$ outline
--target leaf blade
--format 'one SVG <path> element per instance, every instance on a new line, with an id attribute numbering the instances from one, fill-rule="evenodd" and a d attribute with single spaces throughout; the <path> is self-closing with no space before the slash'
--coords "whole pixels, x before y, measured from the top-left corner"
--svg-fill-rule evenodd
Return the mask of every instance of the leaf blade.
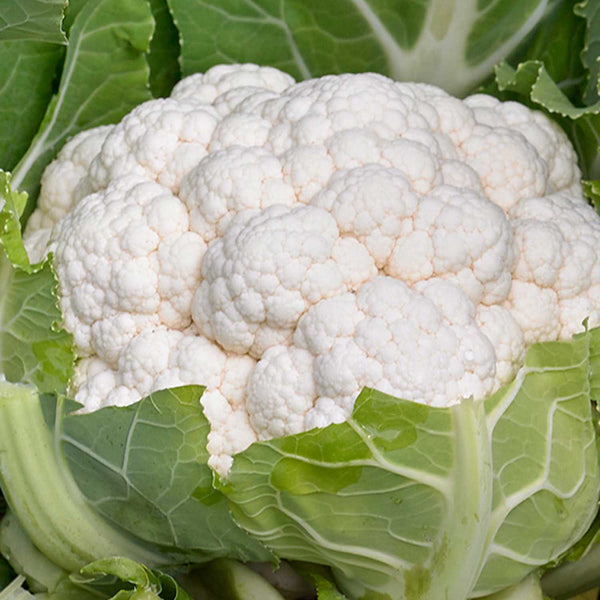
<path id="1" fill-rule="evenodd" d="M 432 598 L 445 589 L 451 597 L 463 597 L 474 583 L 476 560 L 459 562 L 442 558 L 463 552 L 478 554 L 482 550 L 479 529 L 491 494 L 489 464 L 485 457 L 487 444 L 482 406 L 469 403 L 454 411 L 437 409 L 397 399 L 373 390 L 364 390 L 357 400 L 352 419 L 346 423 L 253 445 L 235 458 L 232 472 L 222 488 L 230 500 L 233 513 L 240 524 L 277 553 L 280 557 L 329 565 L 333 568 L 342 591 L 352 597 L 361 597 L 369 588 L 373 594 L 403 594 L 408 598 Z"/>
<path id="2" fill-rule="evenodd" d="M 0 41 L 15 40 L 23 40 L 61 44 L 66 44 L 66 39 L 61 27 L 64 11 L 66 7 L 66 0 L 4 0 L 0 5 Z"/>
<path id="3" fill-rule="evenodd" d="M 9 381 L 32 383 L 45 392 L 66 390 L 73 368 L 75 358 L 71 334 L 60 327 L 62 320 L 56 292 L 58 284 L 49 259 L 37 265 L 30 264 L 22 242 L 19 218 L 26 204 L 26 194 L 11 191 L 9 174 L 0 171 L 0 288 L 3 292 L 0 296 L 0 371 Z"/>
<path id="4" fill-rule="evenodd" d="M 481 22 L 489 12 L 487 3 L 472 1 L 460 3 L 403 0 L 393 3 L 380 0 L 331 0 L 325 4 L 316 0 L 246 0 L 188 2 L 184 0 L 168 0 L 181 36 L 183 74 L 201 72 L 218 63 L 249 62 L 277 67 L 297 78 L 305 79 L 332 73 L 376 71 L 400 80 L 433 82 L 452 93 L 464 94 L 489 75 L 494 64 L 507 55 L 518 45 L 544 16 L 548 2 L 544 0 L 504 0 L 494 3 L 493 26 L 486 29 L 487 37 L 478 34 Z"/>
<path id="5" fill-rule="evenodd" d="M 213 474 L 207 463 L 206 441 L 210 427 L 202 412 L 199 400 L 203 389 L 195 385 L 157 392 L 129 407 L 109 407 L 90 414 L 71 414 L 64 419 L 62 430 L 62 444 L 73 475 L 92 506 L 101 513 L 141 539 L 189 552 L 198 562 L 229 555 L 242 560 L 271 560 L 271 554 L 236 526 L 229 515 L 225 499 L 212 487 Z"/>
<path id="6" fill-rule="evenodd" d="M 153 23 L 149 5 L 145 0 L 101 0 L 86 3 L 77 14 L 70 31 L 69 44 L 58 92 L 49 104 L 40 128 L 27 152 L 22 158 L 13 173 L 13 184 L 29 194 L 30 199 L 29 212 L 37 195 L 42 171 L 69 137 L 84 129 L 117 121 L 134 107 L 151 97 L 148 88 L 149 69 L 145 57 L 153 30 Z"/>
<path id="7" fill-rule="evenodd" d="M 53 92 L 52 86 L 56 71 L 64 54 L 64 47 L 44 42 L 19 41 L 0 42 L 0 85 L 0 168 L 8 171 L 14 168 L 27 149 L 38 130 Z"/>

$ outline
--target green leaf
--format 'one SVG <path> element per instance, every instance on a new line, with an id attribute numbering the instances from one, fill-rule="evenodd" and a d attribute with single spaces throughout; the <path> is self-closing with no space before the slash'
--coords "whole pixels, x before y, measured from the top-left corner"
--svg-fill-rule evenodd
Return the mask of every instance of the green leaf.
<path id="1" fill-rule="evenodd" d="M 136 404 L 124 408 L 109 407 L 90 414 L 72 414 L 67 416 L 62 425 L 62 440 L 66 457 L 76 481 L 90 503 L 96 510 L 138 537 L 152 542 L 190 552 L 196 560 L 203 561 L 222 556 L 229 556 L 245 560 L 272 560 L 271 554 L 236 526 L 229 515 L 225 498 L 212 487 L 213 474 L 207 463 L 209 455 L 205 447 L 210 426 L 201 409 L 200 400 L 203 388 L 190 386 L 155 393 Z"/>
<path id="2" fill-rule="evenodd" d="M 488 532 L 489 540 L 485 562 L 476 590 L 490 592 L 501 589 L 511 582 L 517 582 L 529 572 L 561 555 L 586 532 L 596 512 L 599 486 L 598 449 L 590 403 L 599 373 L 594 371 L 595 357 L 600 349 L 600 329 L 594 329 L 588 334 L 575 337 L 572 342 L 549 342 L 532 346 L 526 356 L 525 364 L 514 383 L 485 402 L 491 438 L 494 469 L 494 494 Z"/>
<path id="3" fill-rule="evenodd" d="M 600 55 L 600 4 L 596 1 L 585 0 L 575 6 L 575 13 L 584 18 L 587 22 L 587 27 L 585 43 L 581 54 L 581 58 L 588 71 L 587 85 L 583 99 L 586 105 L 590 105 L 597 102 L 600 98 L 598 92 L 600 83 L 599 79 L 600 71 L 600 64 L 597 59 Z"/>
<path id="4" fill-rule="evenodd" d="M 238 0 L 191 2 L 187 0 L 168 0 L 181 35 L 183 74 L 190 74 L 223 62 L 251 62 L 274 66 L 302 79 L 329 73 L 377 71 L 399 80 L 425 81 L 439 85 L 452 93 L 465 94 L 491 73 L 493 65 L 512 51 L 544 16 L 548 2 L 537 0 L 499 0 L 495 2 L 454 2 L 401 0 L 392 3 L 380 0 L 330 0 L 325 3 L 318 0 L 257 0 L 250 2 Z"/>
<path id="5" fill-rule="evenodd" d="M 477 8 L 480 13 L 470 25 L 465 52 L 466 64 L 477 65 L 493 56 L 498 60 L 498 53 L 503 54 L 502 49 L 508 44 L 515 45 L 515 37 L 517 43 L 545 16 L 548 3 L 534 0 L 507 0 L 496 2 L 488 1 L 479 1 Z M 438 28 L 445 28 L 451 26 L 440 20 Z M 549 2 L 551 6 L 558 2 Z"/>
<path id="6" fill-rule="evenodd" d="M 373 390 L 362 391 L 349 422 L 256 444 L 235 457 L 229 480 L 220 483 L 238 523 L 282 558 L 331 565 L 341 590 L 352 597 L 454 598 L 488 594 L 518 582 L 526 575 L 561 554 L 584 534 L 595 515 L 600 485 L 597 442 L 589 398 L 598 388 L 600 373 L 594 363 L 600 349 L 600 329 L 595 329 L 568 342 L 550 342 L 532 346 L 515 381 L 496 393 L 483 404 L 467 401 L 450 408 L 435 408 L 394 398 Z"/>
<path id="7" fill-rule="evenodd" d="M 12 170 L 26 151 L 40 125 L 53 92 L 53 86 L 59 64 L 64 55 L 66 40 L 61 25 L 65 4 L 65 0 L 6 0 L 0 3 L 0 169 Z"/>
<path id="8" fill-rule="evenodd" d="M 24 210 L 27 202 L 27 194 L 15 191 L 11 187 L 11 175 L 0 170 L 0 246 L 4 251 L 5 256 L 11 261 L 13 265 L 17 266 L 24 270 L 31 271 L 32 267 L 30 266 L 28 257 L 22 242 L 20 217 Z"/>
<path id="9" fill-rule="evenodd" d="M 65 391 L 72 373 L 74 360 L 72 336 L 60 327 L 61 316 L 56 295 L 57 283 L 50 261 L 31 266 L 22 243 L 19 218 L 26 204 L 26 194 L 11 191 L 9 174 L 0 172 L 0 288 L 2 292 L 0 299 L 0 371 L 9 381 L 32 383 L 43 391 Z"/>
<path id="10" fill-rule="evenodd" d="M 317 590 L 317 600 L 347 600 L 346 596 L 340 592 L 332 581 L 316 576 L 315 579 L 315 583 Z"/>
<path id="11" fill-rule="evenodd" d="M 80 571 L 83 576 L 90 575 L 94 576 L 111 574 L 115 576 L 119 579 L 130 583 L 137 587 L 150 587 L 155 579 L 151 572 L 145 567 L 130 559 L 119 557 L 110 557 L 95 561 L 83 567 Z"/>
<path id="12" fill-rule="evenodd" d="M 52 87 L 58 65 L 64 54 L 64 47 L 43 42 L 21 41 L 0 42 L 0 119 L 0 169 L 11 170 L 26 151 L 39 127 L 53 92 Z"/>
<path id="13" fill-rule="evenodd" d="M 541 105 L 549 111 L 571 119 L 578 119 L 585 116 L 600 114 L 600 103 L 592 106 L 576 107 L 566 96 L 549 75 L 544 64 L 539 61 L 529 61 L 522 64 L 515 70 L 506 63 L 501 63 L 496 69 L 496 76 L 499 87 L 502 91 L 506 90 L 529 96 L 531 102 Z"/>
<path id="14" fill-rule="evenodd" d="M 57 441 L 65 408 L 63 401 L 56 402 L 53 397 L 45 397 L 44 401 L 55 415 L 55 421 L 51 423 L 56 432 L 52 431 L 46 421 L 38 392 L 34 387 L 0 382 L 0 487 L 14 514 L 35 546 L 57 566 L 69 572 L 78 570 L 91 561 L 108 556 L 125 556 L 153 567 L 182 560 L 179 556 L 166 554 L 145 545 L 107 522 L 88 505 L 69 472 Z"/>
<path id="15" fill-rule="evenodd" d="M 151 600 L 155 599 L 174 600 L 190 600 L 188 595 L 177 583 L 172 577 L 157 570 L 153 570 L 130 559 L 122 557 L 111 557 L 100 559 L 83 567 L 80 572 L 85 577 L 96 577 L 110 575 L 124 583 L 132 585 L 134 589 L 122 590 L 111 597 L 115 600 Z"/>
<path id="16" fill-rule="evenodd" d="M 579 53 L 573 50 L 584 48 L 586 32 L 586 20 L 575 14 L 571 0 L 561 0 L 554 3 L 555 7 L 550 11 L 535 31 L 508 59 L 509 64 L 518 64 L 531 60 L 537 60 L 543 63 L 550 76 L 565 95 L 575 102 L 581 101 L 581 90 L 586 81 L 586 72 Z"/>
<path id="17" fill-rule="evenodd" d="M 56 44 L 65 44 L 66 40 L 61 28 L 61 24 L 66 3 L 65 0 L 4 0 L 0 5 L 0 41 L 13 40 L 24 40 L 42 42 L 48 42 Z"/>
<path id="18" fill-rule="evenodd" d="M 155 28 L 148 55 L 148 61 L 150 68 L 150 88 L 154 97 L 165 97 L 169 95 L 176 82 L 180 79 L 179 52 L 179 33 L 173 22 L 166 0 L 150 0 L 153 18 L 155 22 Z"/>
<path id="19" fill-rule="evenodd" d="M 31 204 L 37 196 L 42 171 L 69 137 L 84 129 L 117 121 L 134 107 L 151 97 L 148 88 L 149 69 L 144 56 L 148 49 L 153 30 L 153 21 L 148 3 L 144 0 L 100 0 L 96 2 L 87 2 L 77 14 L 70 30 L 68 48 L 58 91 L 49 104 L 40 128 L 26 154 L 22 158 L 13 173 L 13 186 L 28 192 Z"/>
<path id="20" fill-rule="evenodd" d="M 484 551 L 485 533 L 480 524 L 488 519 L 491 490 L 490 460 L 483 404 L 468 402 L 451 411 L 399 400 L 373 390 L 364 390 L 357 400 L 352 418 L 346 423 L 254 445 L 236 457 L 228 482 L 223 485 L 236 520 L 281 557 L 331 565 L 344 594 L 360 598 L 368 589 L 385 597 L 427 598 L 445 595 L 450 598 L 465 598 L 477 577 L 478 558 Z"/>
<path id="21" fill-rule="evenodd" d="M 5 256 L 0 255 L 0 288 L 2 292 L 0 299 L 0 369 L 9 381 L 34 383 L 42 391 L 64 391 L 72 374 L 74 355 L 71 334 L 58 327 L 60 315 L 55 294 L 56 286 L 56 279 L 50 263 L 46 262 L 40 269 L 32 273 L 11 265 Z"/>

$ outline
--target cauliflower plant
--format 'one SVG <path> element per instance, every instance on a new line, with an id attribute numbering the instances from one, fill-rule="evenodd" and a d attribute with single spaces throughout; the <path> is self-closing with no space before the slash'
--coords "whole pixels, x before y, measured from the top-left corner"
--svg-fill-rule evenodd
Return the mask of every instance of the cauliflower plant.
<path id="1" fill-rule="evenodd" d="M 194 382 L 208 387 L 201 401 L 212 428 L 209 438 L 210 465 L 227 473 L 232 455 L 254 442 L 347 420 L 358 392 L 366 385 L 405 399 L 436 406 L 450 406 L 466 398 L 484 399 L 515 376 L 530 343 L 568 338 L 585 327 L 600 325 L 600 220 L 583 196 L 575 152 L 561 129 L 538 111 L 478 94 L 460 101 L 432 85 L 396 82 L 374 73 L 328 76 L 299 83 L 276 69 L 251 65 L 222 65 L 180 81 L 169 98 L 145 102 L 115 125 L 86 131 L 70 140 L 44 174 L 38 207 L 27 226 L 26 243 L 33 261 L 52 251 L 65 327 L 73 333 L 79 359 L 72 389 L 85 411 L 132 403 L 155 390 Z"/>

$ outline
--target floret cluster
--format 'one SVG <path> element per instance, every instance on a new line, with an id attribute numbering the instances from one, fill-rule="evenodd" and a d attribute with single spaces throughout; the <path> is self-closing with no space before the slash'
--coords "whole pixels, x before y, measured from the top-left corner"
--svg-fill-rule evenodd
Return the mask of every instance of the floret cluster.
<path id="1" fill-rule="evenodd" d="M 29 221 L 25 242 L 34 261 L 51 250 L 58 277 L 65 327 L 73 333 L 79 360 L 72 391 L 87 410 L 132 403 L 157 389 L 193 383 L 207 386 L 201 402 L 213 429 L 208 439 L 212 466 L 225 473 L 234 454 L 258 439 L 267 439 L 345 420 L 364 385 L 413 401 L 444 407 L 468 397 L 482 399 L 513 378 L 530 343 L 567 338 L 584 327 L 600 325 L 600 221 L 583 196 L 576 156 L 563 131 L 546 117 L 523 106 L 476 94 L 461 101 L 428 84 L 399 83 L 375 74 L 329 76 L 297 83 L 279 70 L 251 65 L 222 65 L 180 81 L 169 98 L 146 101 L 115 125 L 100 127 L 74 136 L 44 173 L 38 208 Z"/>

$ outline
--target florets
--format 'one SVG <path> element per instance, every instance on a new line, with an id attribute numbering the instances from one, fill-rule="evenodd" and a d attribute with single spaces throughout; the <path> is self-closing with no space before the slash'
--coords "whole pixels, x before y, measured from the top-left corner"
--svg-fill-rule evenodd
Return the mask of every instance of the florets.
<path id="1" fill-rule="evenodd" d="M 409 400 L 439 406 L 453 405 L 468 397 L 482 399 L 515 376 L 529 343 L 566 338 L 584 327 L 600 325 L 600 220 L 583 197 L 575 154 L 563 131 L 539 112 L 479 94 L 461 101 L 430 85 L 396 82 L 376 74 L 330 76 L 298 83 L 276 69 L 229 64 L 182 80 L 169 98 L 143 103 L 116 125 L 79 134 L 67 144 L 43 177 L 39 209 L 28 224 L 27 241 L 32 256 L 53 250 L 66 328 L 73 332 L 80 359 L 73 389 L 85 410 L 130 403 L 159 388 L 191 383 L 207 385 L 202 402 L 213 429 L 208 443 L 213 467 L 226 472 L 232 454 L 255 441 L 346 420 L 361 388 L 367 385 Z"/>

